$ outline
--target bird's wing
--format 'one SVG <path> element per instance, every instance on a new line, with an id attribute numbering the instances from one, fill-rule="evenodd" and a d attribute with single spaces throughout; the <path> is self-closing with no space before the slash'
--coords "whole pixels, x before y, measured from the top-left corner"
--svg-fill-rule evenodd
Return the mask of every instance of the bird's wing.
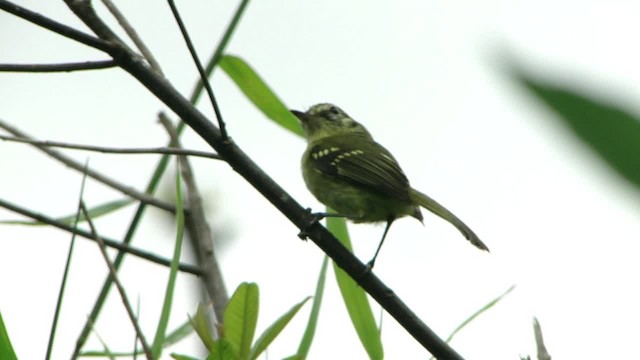
<path id="1" fill-rule="evenodd" d="M 409 196 L 409 184 L 408 179 L 391 153 L 379 144 L 370 139 L 354 144 L 353 136 L 335 136 L 322 139 L 317 145 L 312 145 L 308 153 L 309 159 L 316 169 L 327 175 L 335 177 L 353 184 L 366 187 L 373 191 L 391 196 L 397 199 L 410 201 Z"/>

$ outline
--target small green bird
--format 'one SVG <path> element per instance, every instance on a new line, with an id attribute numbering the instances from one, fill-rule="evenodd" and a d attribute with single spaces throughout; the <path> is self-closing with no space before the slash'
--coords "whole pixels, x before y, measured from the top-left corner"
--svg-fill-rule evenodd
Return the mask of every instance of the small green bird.
<path id="1" fill-rule="evenodd" d="M 308 189 L 319 201 L 334 210 L 338 214 L 318 214 L 324 216 L 336 216 L 345 217 L 357 223 L 387 222 L 384 233 L 373 258 L 367 265 L 372 268 L 390 227 L 394 220 L 406 216 L 412 216 L 422 222 L 421 206 L 451 223 L 477 248 L 488 251 L 488 248 L 468 226 L 452 213 L 433 199 L 410 186 L 408 179 L 391 153 L 375 141 L 365 127 L 354 120 L 337 106 L 327 103 L 314 105 L 306 112 L 290 110 L 301 122 L 308 144 L 302 158 L 302 174 Z"/>

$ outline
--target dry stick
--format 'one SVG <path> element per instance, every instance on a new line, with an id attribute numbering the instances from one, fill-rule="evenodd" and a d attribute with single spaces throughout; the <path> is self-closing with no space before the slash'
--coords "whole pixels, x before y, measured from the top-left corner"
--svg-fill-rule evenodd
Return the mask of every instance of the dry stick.
<path id="1" fill-rule="evenodd" d="M 124 15 L 120 11 L 114 3 L 110 0 L 102 0 L 103 3 L 108 9 L 121 26 L 125 31 L 129 37 L 140 51 L 147 61 L 152 69 L 153 69 L 160 75 L 164 76 L 161 67 L 151 52 L 146 45 L 139 36 L 136 30 L 131 25 Z"/>
<path id="2" fill-rule="evenodd" d="M 54 147 L 97 152 L 103 153 L 122 154 L 165 154 L 200 157 L 219 160 L 223 160 L 219 155 L 209 152 L 172 147 L 138 148 L 117 148 L 75 144 L 53 141 L 42 141 L 18 137 L 11 137 L 0 134 L 0 140 L 29 144 L 48 147 Z"/>
<path id="3" fill-rule="evenodd" d="M 365 290 L 419 342 L 438 359 L 463 359 L 460 355 L 441 339 L 414 314 L 393 292 L 372 273 L 366 273 L 367 268 L 330 233 L 319 223 L 313 221 L 314 217 L 299 204 L 265 173 L 230 139 L 224 139 L 217 128 L 185 98 L 163 78 L 159 77 L 143 63 L 114 35 L 98 17 L 87 2 L 76 0 L 64 0 L 70 9 L 102 39 L 98 39 L 42 16 L 4 0 L 0 0 L 0 7 L 24 19 L 74 40 L 109 53 L 122 67 L 169 107 L 218 152 L 233 168 L 300 229 L 305 231 L 311 239 Z"/>
<path id="4" fill-rule="evenodd" d="M 46 72 L 64 72 L 101 69 L 112 68 L 118 65 L 112 60 L 106 60 L 104 61 L 92 61 L 68 63 L 48 64 L 0 64 L 0 71 L 5 72 L 29 72 L 33 73 Z"/>
<path id="5" fill-rule="evenodd" d="M 94 240 L 93 236 L 87 232 L 64 223 L 58 221 L 51 218 L 24 208 L 1 199 L 0 200 L 0 207 L 7 209 L 35 220 L 58 228 L 77 235 L 90 240 Z M 118 250 L 155 263 L 164 266 L 170 267 L 171 261 L 151 253 L 122 243 L 113 239 L 103 238 L 103 240 L 107 246 Z M 196 266 L 185 264 L 180 264 L 179 269 L 183 272 L 189 273 L 194 275 L 201 276 L 203 272 Z"/>
<path id="6" fill-rule="evenodd" d="M 85 205 L 84 201 L 81 200 L 81 209 L 89 225 L 92 235 L 99 246 L 100 251 L 107 265 L 114 282 L 120 294 L 122 302 L 135 330 L 137 336 L 148 359 L 152 360 L 152 353 L 150 348 L 139 325 L 132 308 L 127 298 L 125 290 L 120 281 L 117 272 L 110 259 L 106 251 L 105 243 L 99 234 Z"/>
<path id="7" fill-rule="evenodd" d="M 154 198 L 131 187 L 122 184 L 94 170 L 87 170 L 87 175 L 95 180 L 120 191 L 125 194 L 133 198 L 148 204 L 170 212 L 175 213 L 175 206 L 160 200 Z M 80 172 L 84 172 L 84 166 L 78 162 L 55 150 L 47 148 L 46 146 L 34 144 L 34 146 L 69 167 Z M 0 127 L 12 134 L 18 137 L 31 140 L 34 138 L 0 119 Z"/>
<path id="8" fill-rule="evenodd" d="M 228 294 L 224 284 L 224 280 L 222 274 L 216 255 L 213 240 L 213 235 L 205 217 L 203 202 L 193 175 L 193 171 L 186 157 L 181 157 L 179 163 L 181 168 L 182 176 L 187 192 L 189 208 L 191 209 L 189 215 L 185 217 L 186 224 L 192 237 L 190 237 L 196 252 L 199 266 L 203 271 L 203 284 L 206 289 L 213 304 L 213 308 L 216 318 L 217 324 L 222 324 L 224 320 L 223 316 L 228 300 Z M 180 146 L 178 135 L 174 127 L 168 117 L 164 113 L 160 113 L 159 116 L 160 123 L 165 127 L 170 136 L 173 146 Z"/>

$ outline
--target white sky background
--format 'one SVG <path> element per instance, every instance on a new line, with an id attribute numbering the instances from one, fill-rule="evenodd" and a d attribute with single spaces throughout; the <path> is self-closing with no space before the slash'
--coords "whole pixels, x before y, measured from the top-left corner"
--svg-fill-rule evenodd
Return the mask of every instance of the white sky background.
<path id="1" fill-rule="evenodd" d="M 410 218 L 394 224 L 374 271 L 434 330 L 444 337 L 467 316 L 515 283 L 516 291 L 460 333 L 451 344 L 468 359 L 517 359 L 519 354 L 536 354 L 530 318 L 539 317 L 549 351 L 557 359 L 623 358 L 637 351 L 640 294 L 637 289 L 640 218 L 637 191 L 613 174 L 563 128 L 547 110 L 511 81 L 500 66 L 508 53 L 533 71 L 573 82 L 577 88 L 604 96 L 639 114 L 640 52 L 637 48 L 639 3 L 631 1 L 523 1 L 285 2 L 261 0 L 251 3 L 227 51 L 248 61 L 291 108 L 304 109 L 318 102 L 336 102 L 397 156 L 413 185 L 442 202 L 470 225 L 493 251 L 484 255 L 469 245 L 453 227 L 426 212 L 425 227 Z M 41 139 L 125 147 L 161 146 L 167 138 L 154 116 L 164 107 L 126 73 L 115 69 L 67 74 L 0 74 L 0 118 Z M 259 332 L 296 302 L 313 293 L 322 255 L 312 242 L 298 241 L 296 229 L 225 164 L 194 159 L 199 185 L 207 198 L 212 222 L 234 242 L 223 246 L 221 262 L 230 293 L 242 281 L 256 281 L 262 290 Z M 16 350 L 21 359 L 43 358 L 70 235 L 55 230 L 0 226 L 0 308 Z M 298 166 L 304 142 L 271 124 L 245 98 L 220 70 L 212 81 L 232 138 L 302 204 L 321 209 L 303 185 Z M 24 145 L 1 142 L 0 147 L 0 197 L 47 214 L 62 215 L 75 211 L 81 176 Z M 187 95 L 197 77 L 166 3 L 153 1 L 118 2 L 157 57 L 170 80 Z M 49 63 L 106 58 L 97 52 L 1 12 L 0 16 L 0 63 Z M 107 271 L 94 244 L 79 238 L 53 358 L 67 359 Z M 310 358 L 366 359 L 330 273 L 319 327 Z M 151 339 L 167 277 L 165 269 L 129 258 L 122 272 L 132 298 L 141 297 L 142 319 Z M 237 3 L 183 2 L 178 3 L 203 59 L 210 54 Z M 72 156 L 141 190 L 157 161 L 151 156 L 121 156 L 73 152 Z M 133 336 L 118 297 L 113 297 L 96 329 L 115 350 L 130 350 Z M 165 217 L 151 211 L 133 243 L 170 257 L 174 230 Z M 390 316 L 384 315 L 383 340 L 387 359 L 425 358 L 425 351 Z M 269 350 L 269 358 L 281 358 L 295 352 L 308 314 L 308 305 Z M 350 226 L 357 255 L 366 262 L 371 257 L 383 228 L 369 225 Z M 183 275 L 171 322 L 175 326 L 196 310 L 192 278 Z M 21 1 L 23 5 L 84 30 L 62 2 Z M 121 238 L 133 209 L 98 221 L 102 234 Z M 84 196 L 92 206 L 122 196 L 90 181 Z M 197 355 L 197 340 L 174 347 L 170 350 Z M 189 148 L 207 149 L 191 131 L 183 140 Z M 210 105 L 203 100 L 199 108 L 211 115 Z M 0 209 L 1 219 L 14 216 Z M 90 348 L 100 348 L 94 338 Z"/>

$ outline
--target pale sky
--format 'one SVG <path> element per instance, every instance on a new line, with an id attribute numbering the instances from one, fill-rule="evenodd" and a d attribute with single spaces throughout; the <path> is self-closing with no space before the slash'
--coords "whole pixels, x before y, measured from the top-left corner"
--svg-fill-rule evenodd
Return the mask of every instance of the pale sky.
<path id="1" fill-rule="evenodd" d="M 425 211 L 425 227 L 410 218 L 395 222 L 376 265 L 375 273 L 443 338 L 463 320 L 515 283 L 515 291 L 457 335 L 451 345 L 467 359 L 514 359 L 535 352 L 531 317 L 540 319 L 547 348 L 555 359 L 625 358 L 637 351 L 640 294 L 637 288 L 640 222 L 639 192 L 609 170 L 545 108 L 509 78 L 502 66 L 509 55 L 534 73 L 571 84 L 580 91 L 599 95 L 639 115 L 640 52 L 637 48 L 639 3 L 631 1 L 517 1 L 289 2 L 264 0 L 251 3 L 227 51 L 249 62 L 289 107 L 303 110 L 318 102 L 334 102 L 363 124 L 399 161 L 415 187 L 443 203 L 473 228 L 491 249 L 490 255 L 475 250 L 450 225 Z M 125 72 L 115 69 L 67 74 L 0 74 L 0 118 L 41 139 L 120 147 L 162 146 L 167 137 L 154 118 L 164 107 Z M 230 293 L 242 281 L 258 282 L 262 294 L 258 332 L 299 301 L 313 293 L 323 254 L 312 242 L 299 241 L 296 228 L 226 165 L 209 160 L 193 160 L 199 184 L 207 200 L 211 223 L 232 242 L 223 245 L 221 263 Z M 0 309 L 19 358 L 43 358 L 70 236 L 57 230 L 0 225 Z M 232 137 L 260 166 L 306 207 L 322 208 L 305 187 L 298 169 L 304 141 L 273 125 L 249 103 L 225 74 L 216 70 L 212 83 Z M 24 145 L 0 142 L 0 197 L 54 217 L 75 212 L 81 176 Z M 187 95 L 197 77 L 166 3 L 153 1 L 117 2 L 157 57 L 169 79 Z M 0 14 L 0 63 L 49 63 L 107 58 L 98 52 L 30 25 L 5 13 Z M 79 238 L 53 358 L 67 359 L 107 271 L 94 244 Z M 318 330 L 309 359 L 366 359 L 330 272 Z M 168 273 L 163 268 L 130 258 L 121 273 L 133 299 L 140 298 L 143 324 L 150 334 L 154 330 Z M 233 2 L 182 2 L 177 2 L 203 59 L 210 54 L 237 3 Z M 155 156 L 126 156 L 74 152 L 70 155 L 141 190 L 156 163 Z M 113 350 L 130 350 L 134 333 L 115 295 L 96 328 Z M 428 359 L 425 350 L 385 313 L 382 330 L 386 359 Z M 175 229 L 154 210 L 139 231 L 134 244 L 170 257 Z M 269 349 L 269 359 L 280 359 L 295 352 L 310 309 L 307 305 Z M 366 262 L 373 254 L 383 226 L 350 225 L 356 255 Z M 184 275 L 170 323 L 178 326 L 199 301 L 193 296 L 193 278 Z M 84 30 L 62 2 L 20 1 L 21 4 Z M 98 220 L 101 233 L 117 238 L 123 235 L 133 210 Z M 91 206 L 123 196 L 101 185 L 89 181 L 84 197 Z M 198 355 L 197 339 L 176 346 L 168 351 Z M 190 131 L 182 143 L 191 148 L 206 149 L 206 145 Z M 199 107 L 210 117 L 212 107 L 203 101 Z M 16 217 L 0 209 L 0 219 Z M 101 348 L 95 338 L 86 349 Z"/>

